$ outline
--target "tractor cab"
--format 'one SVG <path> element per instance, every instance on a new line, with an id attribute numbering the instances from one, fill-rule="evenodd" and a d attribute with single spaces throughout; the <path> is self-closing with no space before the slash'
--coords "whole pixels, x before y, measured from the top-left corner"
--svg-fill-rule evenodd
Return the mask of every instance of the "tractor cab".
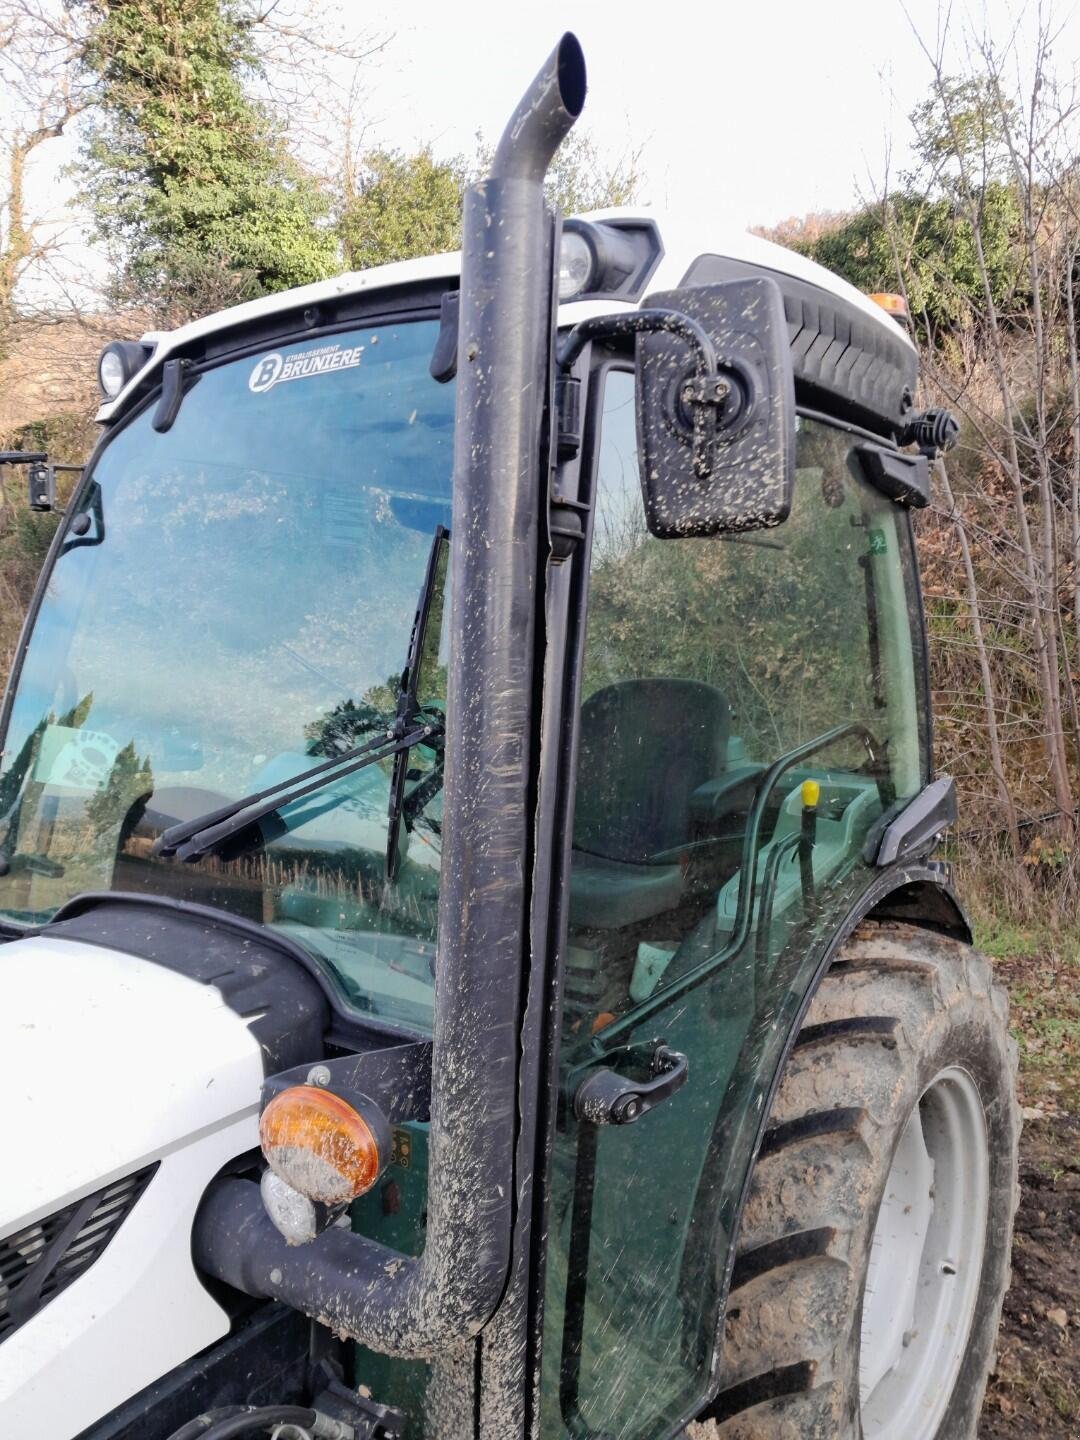
<path id="1" fill-rule="evenodd" d="M 821 268 L 752 236 L 726 242 L 634 208 L 559 221 L 543 199 L 543 173 L 585 98 L 580 49 L 566 36 L 528 92 L 464 210 L 464 250 L 278 294 L 103 352 L 101 436 L 55 537 L 0 717 L 0 927 L 14 1030 L 8 1061 L 34 1078 L 17 1131 L 26 1173 L 0 1213 L 0 1429 L 50 1440 L 174 1440 L 255 1433 L 413 1440 L 664 1440 L 703 1415 L 720 1424 L 758 1406 L 825 1404 L 817 1357 L 752 1362 L 725 1297 L 778 1266 L 825 1256 L 841 1223 L 784 1224 L 738 1262 L 740 1238 L 762 1228 L 753 1185 L 768 1157 L 858 1112 L 859 1095 L 804 1124 L 776 1096 L 805 1028 L 894 1042 L 892 1018 L 807 1018 L 828 972 L 860 923 L 913 921 L 954 942 L 971 937 L 932 846 L 954 812 L 951 782 L 932 778 L 925 644 L 910 514 L 926 501 L 935 417 L 915 415 L 916 350 L 895 319 Z M 902 1319 L 934 1300 L 917 1347 L 886 1324 L 862 1375 L 865 1416 L 923 1351 L 938 1357 L 924 1389 L 953 1394 L 977 1302 L 918 1287 L 919 1265 L 894 1286 Z M 855 1415 L 858 1363 L 827 1404 Z"/>

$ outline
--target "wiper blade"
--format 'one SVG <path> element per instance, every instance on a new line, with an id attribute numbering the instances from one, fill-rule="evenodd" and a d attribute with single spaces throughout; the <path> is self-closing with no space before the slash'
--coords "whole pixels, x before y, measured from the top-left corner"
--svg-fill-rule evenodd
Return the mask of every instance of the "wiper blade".
<path id="1" fill-rule="evenodd" d="M 442 727 L 426 722 L 399 736 L 392 732 L 332 758 L 310 769 L 196 818 L 169 828 L 155 842 L 153 854 L 164 858 L 175 858 L 187 864 L 213 851 L 233 836 L 271 814 L 323 787 L 433 737 Z"/>
<path id="2" fill-rule="evenodd" d="M 65 874 L 65 868 L 63 864 L 44 855 L 21 852 L 16 852 L 10 856 L 0 851 L 0 877 L 25 871 L 51 878 L 59 878 Z"/>
<path id="3" fill-rule="evenodd" d="M 440 524 L 435 527 L 413 623 L 406 662 L 399 685 L 396 714 L 393 733 L 401 731 L 422 717 L 418 699 L 418 687 L 430 612 L 438 580 L 440 558 L 449 540 L 449 531 Z M 395 762 L 389 791 L 387 838 L 384 873 L 387 882 L 392 881 L 396 865 L 405 784 L 408 770 L 408 754 L 401 751 Z"/>

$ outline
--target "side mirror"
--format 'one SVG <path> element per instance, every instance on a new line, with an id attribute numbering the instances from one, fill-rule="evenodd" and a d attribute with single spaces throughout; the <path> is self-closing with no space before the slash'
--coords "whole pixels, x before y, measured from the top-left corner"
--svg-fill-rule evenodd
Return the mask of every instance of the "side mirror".
<path id="1" fill-rule="evenodd" d="M 714 346 L 720 385 L 702 386 L 696 348 L 689 338 L 666 332 L 641 333 L 637 340 L 637 419 L 641 482 L 649 531 L 659 538 L 754 530 L 779 525 L 790 512 L 794 472 L 795 428 L 794 381 L 787 326 L 779 286 L 767 276 L 687 288 L 648 297 L 646 307 L 678 311 L 698 323 Z"/>

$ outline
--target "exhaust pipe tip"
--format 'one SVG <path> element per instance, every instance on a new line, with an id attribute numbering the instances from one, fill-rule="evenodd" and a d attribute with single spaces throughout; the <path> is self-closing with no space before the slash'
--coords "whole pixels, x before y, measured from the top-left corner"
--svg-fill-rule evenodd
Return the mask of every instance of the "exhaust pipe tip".
<path id="1" fill-rule="evenodd" d="M 514 112 L 497 145 L 490 178 L 527 180 L 542 182 L 556 150 L 582 112 L 587 92 L 587 77 L 584 53 L 576 35 L 566 31 L 543 65 Z"/>
<path id="2" fill-rule="evenodd" d="M 572 122 L 580 116 L 584 106 L 587 90 L 587 74 L 584 53 L 579 41 L 574 33 L 569 31 L 564 33 L 554 52 L 556 59 L 557 80 L 561 102 Z"/>

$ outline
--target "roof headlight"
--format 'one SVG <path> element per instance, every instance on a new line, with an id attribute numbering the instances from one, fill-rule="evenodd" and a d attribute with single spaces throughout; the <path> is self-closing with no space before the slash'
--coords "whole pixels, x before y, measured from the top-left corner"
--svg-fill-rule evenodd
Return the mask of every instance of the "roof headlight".
<path id="1" fill-rule="evenodd" d="M 560 301 L 569 301 L 590 290 L 597 265 L 597 256 L 585 230 L 567 227 L 563 230 L 560 247 L 558 282 L 558 296 Z"/>
<path id="2" fill-rule="evenodd" d="M 616 299 L 633 302 L 639 300 L 663 253 L 658 228 L 653 220 L 618 217 L 603 221 L 590 221 L 574 218 L 564 221 L 560 246 L 558 282 L 559 302 L 587 299 Z"/>
<path id="3" fill-rule="evenodd" d="M 100 389 L 107 400 L 114 400 L 139 370 L 145 365 L 151 354 L 150 348 L 138 342 L 124 341 L 115 341 L 106 346 L 101 353 L 98 363 L 98 376 Z"/>

